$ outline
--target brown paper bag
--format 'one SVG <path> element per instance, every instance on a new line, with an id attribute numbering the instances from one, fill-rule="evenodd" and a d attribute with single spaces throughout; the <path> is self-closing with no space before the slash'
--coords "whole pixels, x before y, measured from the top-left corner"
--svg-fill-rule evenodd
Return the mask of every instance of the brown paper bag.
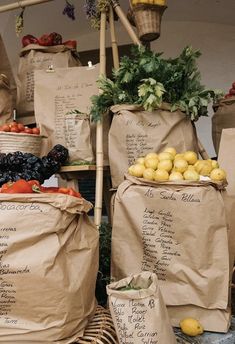
<path id="1" fill-rule="evenodd" d="M 228 194 L 232 196 L 235 196 L 235 167 L 233 161 L 235 161 L 235 128 L 230 128 L 232 129 L 223 129 L 222 132 L 219 149 L 218 160 L 220 166 L 226 171 L 228 184 L 227 189 Z"/>
<path id="2" fill-rule="evenodd" d="M 217 155 L 218 155 L 220 142 L 222 131 L 223 129 L 230 128 L 235 128 L 235 96 L 225 99 L 221 100 L 218 105 L 214 106 L 214 110 L 215 112 L 212 118 L 212 137 L 215 150 Z"/>
<path id="3" fill-rule="evenodd" d="M 92 69 L 85 67 L 59 68 L 50 74 L 45 71 L 35 71 L 35 114 L 36 120 L 40 127 L 42 135 L 47 137 L 44 148 L 45 154 L 56 144 L 60 143 L 69 149 L 70 162 L 77 161 L 87 162 L 89 163 L 93 161 L 94 157 L 91 144 L 91 138 L 90 119 L 89 115 L 91 102 L 90 98 L 93 94 L 98 93 L 98 89 L 96 83 L 99 73 L 99 65 L 95 65 Z"/>
<path id="4" fill-rule="evenodd" d="M 9 121 L 13 120 L 13 98 L 11 90 L 9 81 L 5 74 L 0 74 L 0 125 L 2 125 Z"/>
<path id="5" fill-rule="evenodd" d="M 167 146 L 174 146 L 179 152 L 187 150 L 192 150 L 197 152 L 197 141 L 193 127 L 189 119 L 181 111 L 170 112 L 168 104 L 164 104 L 163 109 L 152 112 L 143 111 L 138 107 L 134 105 L 116 105 L 111 108 L 114 114 L 109 134 L 109 156 L 112 184 L 115 189 L 124 179 L 124 175 L 127 171 L 129 166 L 133 164 L 136 158 L 143 156 L 152 151 L 157 152 L 161 151 Z"/>
<path id="6" fill-rule="evenodd" d="M 17 104 L 18 116 L 23 122 L 27 124 L 35 122 L 34 113 L 34 71 L 39 70 L 47 70 L 51 64 L 54 68 L 63 68 L 80 66 L 81 65 L 76 51 L 67 47 L 63 45 L 53 46 L 46 47 L 32 44 L 22 49 L 20 53 L 20 57 L 17 76 Z"/>
<path id="7" fill-rule="evenodd" d="M 114 283 L 107 285 L 107 293 L 109 297 L 109 306 L 119 341 L 120 344 L 135 344 L 150 343 L 155 344 L 159 343 L 176 344 L 176 340 L 161 293 L 160 289 L 158 285 L 158 280 L 156 274 L 148 272 L 142 272 L 142 273 L 131 276 Z"/>
<path id="8" fill-rule="evenodd" d="M 10 63 L 7 53 L 1 34 L 0 35 L 0 74 L 4 74 L 8 78 L 10 87 L 10 92 L 12 95 L 12 107 L 15 107 L 16 105 L 16 82 L 13 73 Z"/>
<path id="9" fill-rule="evenodd" d="M 226 332 L 229 326 L 230 315 L 228 309 L 229 265 L 229 259 L 227 229 L 227 222 L 224 201 L 217 184 L 209 182 L 165 182 L 160 183 L 149 182 L 128 176 L 126 180 L 119 186 L 115 200 L 112 241 L 112 277 L 118 280 L 127 276 L 131 273 L 137 273 L 144 270 L 152 271 L 157 274 L 166 305 L 176 310 L 172 322 L 173 326 L 178 326 L 180 320 L 186 315 L 180 309 L 193 309 L 197 319 L 201 319 L 201 315 L 206 313 L 203 325 L 206 330 Z M 214 322 L 206 321 L 206 317 L 214 317 Z"/>
<path id="10" fill-rule="evenodd" d="M 90 221 L 86 213 L 91 208 L 91 204 L 83 199 L 79 199 L 61 194 L 0 194 L 0 208 L 1 212 L 0 225 L 0 283 L 1 287 L 0 308 L 0 343 L 48 343 L 67 344 L 75 342 L 82 335 L 90 317 L 94 314 L 96 308 L 95 291 L 96 276 L 98 269 L 98 232 L 96 228 Z"/>

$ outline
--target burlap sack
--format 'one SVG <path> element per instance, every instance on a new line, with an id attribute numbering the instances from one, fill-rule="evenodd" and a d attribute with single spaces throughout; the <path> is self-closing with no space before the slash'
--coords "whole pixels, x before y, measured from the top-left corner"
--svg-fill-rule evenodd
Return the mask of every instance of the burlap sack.
<path id="1" fill-rule="evenodd" d="M 51 343 L 66 344 L 75 342 L 83 333 L 89 319 L 93 314 L 96 308 L 95 291 L 96 276 L 98 269 L 98 232 L 95 227 L 90 221 L 86 213 L 91 207 L 90 202 L 61 194 L 24 194 L 0 194 L 0 208 L 1 212 L 0 225 L 0 284 L 1 288 L 0 307 L 0 343 Z"/>
<path id="2" fill-rule="evenodd" d="M 99 65 L 95 65 L 92 70 L 86 67 L 58 68 L 53 72 L 39 71 L 35 71 L 35 114 L 36 120 L 40 127 L 42 135 L 45 135 L 47 138 L 44 144 L 44 152 L 46 153 L 56 144 L 60 143 L 69 149 L 70 162 L 77 161 L 88 162 L 92 162 L 94 159 L 91 142 L 90 116 L 89 115 L 91 102 L 90 97 L 99 92 L 96 83 L 99 73 Z M 70 112 L 78 109 L 81 113 L 67 114 Z"/>
<path id="3" fill-rule="evenodd" d="M 2 125 L 9 121 L 13 120 L 13 98 L 11 90 L 9 81 L 5 74 L 0 74 L 0 125 Z"/>
<path id="4" fill-rule="evenodd" d="M 15 107 L 16 105 L 16 82 L 13 73 L 10 63 L 7 53 L 1 34 L 0 35 L 0 74 L 4 74 L 8 78 L 10 87 L 10 92 L 12 95 L 12 107 Z"/>
<path id="5" fill-rule="evenodd" d="M 79 66 L 81 65 L 76 51 L 67 47 L 63 45 L 45 47 L 31 44 L 22 49 L 20 53 L 20 57 L 17 76 L 17 104 L 18 116 L 23 122 L 27 124 L 35 122 L 34 113 L 34 71 L 39 70 L 47 70 L 51 64 L 54 68 L 63 68 Z"/>
<path id="6" fill-rule="evenodd" d="M 116 105 L 111 108 L 114 114 L 109 134 L 109 158 L 112 183 L 114 189 L 124 180 L 124 175 L 127 171 L 129 166 L 132 165 L 137 157 L 146 155 L 150 151 L 159 152 L 167 146 L 174 146 L 179 152 L 187 150 L 192 150 L 197 152 L 197 141 L 193 127 L 189 119 L 181 111 L 170 112 L 168 104 L 164 104 L 162 109 L 151 112 L 143 111 L 138 107 L 134 105 Z"/>
<path id="7" fill-rule="evenodd" d="M 183 181 L 178 183 L 170 182 L 163 183 L 150 182 L 127 176 L 128 179 L 119 186 L 115 201 L 112 241 L 112 277 L 118 280 L 127 276 L 131 273 L 137 273 L 143 270 L 153 271 L 157 274 L 165 303 L 168 307 L 173 326 L 178 326 L 181 319 L 190 314 L 201 320 L 205 329 L 209 331 L 226 332 L 230 323 L 230 314 L 228 308 L 229 267 L 229 254 L 228 250 L 227 221 L 224 201 L 217 184 L 209 182 L 199 182 L 195 183 Z"/>
<path id="8" fill-rule="evenodd" d="M 222 131 L 223 129 L 230 128 L 235 128 L 235 96 L 220 101 L 219 104 L 214 106 L 214 110 L 215 112 L 212 118 L 212 137 L 215 151 L 218 156 L 220 142 Z"/>
<path id="9" fill-rule="evenodd" d="M 144 339 L 146 343 L 158 344 L 156 343 L 176 344 L 176 340 L 160 290 L 156 274 L 148 272 L 143 272 L 138 274 L 131 276 L 111 284 L 107 286 L 107 293 L 109 297 L 109 306 L 116 331 L 120 344 L 142 344 Z M 130 287 L 137 289 L 129 289 Z"/>

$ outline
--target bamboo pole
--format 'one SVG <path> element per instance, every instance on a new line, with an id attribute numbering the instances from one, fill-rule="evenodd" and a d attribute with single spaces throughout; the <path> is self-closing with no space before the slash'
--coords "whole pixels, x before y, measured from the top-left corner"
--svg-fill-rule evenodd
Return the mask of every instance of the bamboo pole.
<path id="1" fill-rule="evenodd" d="M 96 133 L 96 183 L 95 202 L 94 217 L 95 225 L 99 228 L 101 223 L 102 215 L 102 210 L 103 188 L 103 123 L 102 119 L 97 122 Z M 100 39 L 100 75 L 106 75 L 106 50 L 105 41 L 106 19 L 106 13 L 104 10 L 101 14 Z"/>
<path id="2" fill-rule="evenodd" d="M 110 6 L 109 17 L 110 30 L 111 38 L 112 52 L 114 68 L 117 69 L 119 68 L 119 55 L 117 42 L 116 38 L 116 34 L 114 22 L 114 15 L 112 6 Z"/>
<path id="3" fill-rule="evenodd" d="M 199 139 L 198 140 L 198 145 L 199 153 L 204 160 L 206 160 L 210 158 L 204 147 Z"/>
<path id="4" fill-rule="evenodd" d="M 134 44 L 141 45 L 141 42 L 138 37 L 131 25 L 121 8 L 117 0 L 111 0 L 111 3 L 115 11 L 123 25 L 130 37 Z"/>
<path id="5" fill-rule="evenodd" d="M 14 3 L 0 6 L 0 13 L 10 11 L 19 8 L 23 8 L 29 6 L 35 5 L 47 2 L 53 1 L 55 0 L 20 0 Z"/>

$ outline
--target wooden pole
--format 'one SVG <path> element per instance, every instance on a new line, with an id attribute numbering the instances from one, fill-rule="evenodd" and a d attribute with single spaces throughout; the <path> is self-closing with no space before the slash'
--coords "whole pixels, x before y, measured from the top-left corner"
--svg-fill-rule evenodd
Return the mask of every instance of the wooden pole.
<path id="1" fill-rule="evenodd" d="M 97 122 L 96 133 L 96 184 L 94 217 L 95 225 L 99 228 L 102 218 L 102 210 L 103 188 L 103 121 L 102 119 Z M 105 41 L 106 19 L 106 13 L 104 10 L 101 14 L 100 35 L 100 75 L 106 75 L 106 50 Z"/>
<path id="2" fill-rule="evenodd" d="M 199 153 L 204 160 L 206 160 L 210 158 L 204 147 L 199 139 L 198 140 L 198 147 Z"/>
<path id="3" fill-rule="evenodd" d="M 117 0 L 111 0 L 111 3 L 115 11 L 123 25 L 130 37 L 134 44 L 141 45 L 141 43 L 137 35 L 131 25 L 121 8 Z"/>
<path id="4" fill-rule="evenodd" d="M 20 0 L 14 3 L 0 6 L 0 13 L 13 10 L 19 8 L 23 8 L 29 6 L 35 5 L 47 2 L 53 1 L 55 0 Z"/>
<path id="5" fill-rule="evenodd" d="M 119 68 L 119 55 L 117 42 L 116 37 L 115 27 L 114 22 L 114 15 L 112 6 L 110 6 L 109 17 L 110 30 L 111 38 L 112 51 L 113 61 L 114 68 L 117 69 Z"/>

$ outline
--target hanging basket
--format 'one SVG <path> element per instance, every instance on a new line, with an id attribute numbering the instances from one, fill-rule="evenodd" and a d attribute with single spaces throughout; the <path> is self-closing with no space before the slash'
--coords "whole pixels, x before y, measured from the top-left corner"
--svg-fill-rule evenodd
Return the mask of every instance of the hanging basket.
<path id="1" fill-rule="evenodd" d="M 161 27 L 161 22 L 162 16 L 167 6 L 163 6 L 151 4 L 137 4 L 132 7 L 133 17 L 131 20 L 131 15 L 128 16 L 130 21 L 133 25 L 133 20 L 137 28 L 139 39 L 142 41 L 149 42 L 155 40 L 160 37 Z"/>

